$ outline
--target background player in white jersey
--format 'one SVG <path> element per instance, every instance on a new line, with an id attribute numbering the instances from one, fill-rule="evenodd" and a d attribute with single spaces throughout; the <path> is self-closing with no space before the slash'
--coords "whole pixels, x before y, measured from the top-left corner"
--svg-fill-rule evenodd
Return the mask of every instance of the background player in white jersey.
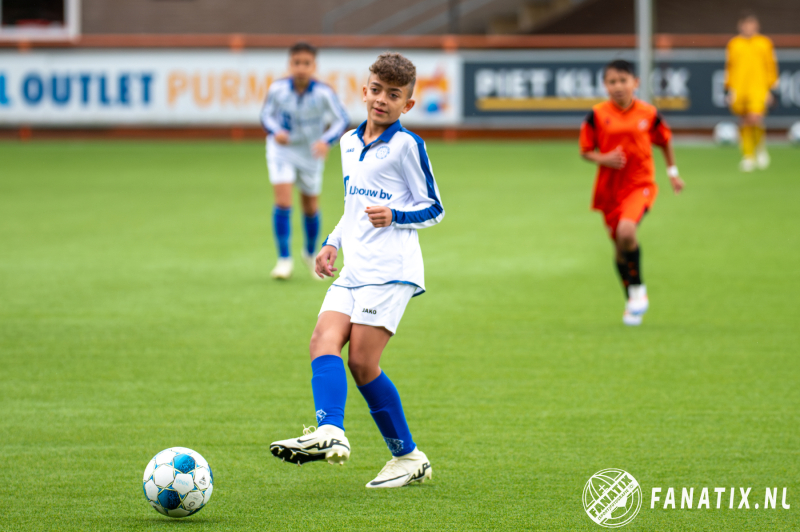
<path id="1" fill-rule="evenodd" d="M 346 249 L 346 264 L 325 297 L 311 341 L 312 387 L 319 428 L 315 431 L 308 429 L 298 438 L 274 442 L 270 448 L 274 455 L 293 464 L 325 459 L 331 463 L 344 463 L 350 456 L 350 444 L 344 433 L 344 410 L 347 393 L 347 380 L 340 350 L 349 342 L 348 366 L 393 457 L 366 488 L 399 487 L 431 477 L 431 466 L 425 454 L 416 447 L 405 418 L 397 389 L 381 369 L 379 363 L 383 350 L 396 330 L 409 300 L 425 291 L 423 265 L 417 230 L 437 224 L 445 216 L 423 140 L 400 125 L 399 118 L 414 106 L 413 92 L 417 70 L 408 59 L 397 53 L 384 53 L 370 68 L 371 76 L 363 90 L 368 114 L 368 120 L 342 137 L 341 146 L 345 193 L 344 214 L 316 257 L 316 273 L 332 277 L 339 248 Z"/>
<path id="2" fill-rule="evenodd" d="M 305 242 L 302 254 L 315 279 L 319 279 L 313 272 L 320 225 L 320 215 L 318 209 L 318 197 L 321 192 L 324 163 L 330 146 L 338 140 L 349 123 L 347 114 L 331 88 L 313 78 L 316 68 L 316 48 L 306 43 L 297 43 L 289 49 L 289 77 L 278 80 L 271 84 L 261 115 L 262 124 L 267 132 L 266 153 L 269 176 L 274 189 L 275 201 L 273 224 L 279 259 L 271 274 L 273 278 L 287 279 L 292 275 L 293 263 L 290 249 L 292 193 L 293 185 L 297 184 L 300 191 L 304 218 Z"/>

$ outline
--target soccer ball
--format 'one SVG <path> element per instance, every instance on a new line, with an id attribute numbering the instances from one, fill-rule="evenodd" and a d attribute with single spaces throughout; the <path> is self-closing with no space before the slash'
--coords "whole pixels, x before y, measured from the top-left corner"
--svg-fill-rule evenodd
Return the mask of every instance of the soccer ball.
<path id="1" fill-rule="evenodd" d="M 714 128 L 714 141 L 719 145 L 734 145 L 738 143 L 739 139 L 739 130 L 735 123 L 722 121 L 718 123 Z"/>
<path id="2" fill-rule="evenodd" d="M 787 133 L 788 138 L 791 143 L 795 145 L 800 145 L 800 122 L 795 122 L 790 128 Z"/>
<path id="3" fill-rule="evenodd" d="M 200 511 L 207 503 L 213 493 L 213 474 L 208 463 L 199 453 L 185 447 L 175 447 L 160 451 L 148 464 L 143 475 L 143 489 L 145 497 L 153 508 L 161 514 L 171 517 L 185 517 Z"/>

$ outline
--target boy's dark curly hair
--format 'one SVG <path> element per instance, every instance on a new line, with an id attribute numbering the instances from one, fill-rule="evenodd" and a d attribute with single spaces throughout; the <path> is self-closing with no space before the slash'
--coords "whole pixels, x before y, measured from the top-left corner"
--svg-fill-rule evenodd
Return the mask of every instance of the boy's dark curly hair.
<path id="1" fill-rule="evenodd" d="M 375 62 L 371 65 L 369 70 L 381 80 L 392 85 L 401 86 L 409 86 L 408 98 L 410 98 L 413 93 L 416 76 L 416 69 L 413 63 L 401 54 L 394 52 L 385 52 L 380 55 Z"/>

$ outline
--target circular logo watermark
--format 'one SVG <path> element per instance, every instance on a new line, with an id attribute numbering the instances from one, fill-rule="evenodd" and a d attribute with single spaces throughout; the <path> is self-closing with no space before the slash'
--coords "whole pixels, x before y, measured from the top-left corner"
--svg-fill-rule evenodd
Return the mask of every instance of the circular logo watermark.
<path id="1" fill-rule="evenodd" d="M 597 524 L 609 528 L 615 528 L 624 526 L 634 519 L 641 508 L 642 498 L 641 488 L 635 478 L 624 470 L 613 468 L 608 468 L 595 473 L 587 482 L 583 491 L 583 506 L 589 517 Z"/>
<path id="2" fill-rule="evenodd" d="M 388 145 L 383 145 L 378 148 L 378 149 L 376 153 L 376 157 L 379 159 L 383 159 L 387 157 L 390 153 L 390 149 Z"/>

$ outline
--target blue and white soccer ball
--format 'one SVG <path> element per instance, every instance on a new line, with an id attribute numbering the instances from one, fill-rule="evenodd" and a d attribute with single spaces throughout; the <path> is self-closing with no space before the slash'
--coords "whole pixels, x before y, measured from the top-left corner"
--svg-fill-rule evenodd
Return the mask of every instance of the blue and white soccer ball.
<path id="1" fill-rule="evenodd" d="M 185 447 L 175 447 L 160 451 L 148 464 L 143 475 L 143 489 L 146 498 L 153 508 L 161 514 L 172 517 L 186 517 L 199 511 L 208 503 L 213 491 L 213 474 L 208 463 L 199 453 Z"/>
<path id="2" fill-rule="evenodd" d="M 800 146 L 800 122 L 795 122 L 789 129 L 787 133 L 788 138 L 791 143 L 796 146 Z"/>
<path id="3" fill-rule="evenodd" d="M 718 123 L 714 128 L 713 134 L 715 143 L 719 145 L 736 145 L 739 141 L 739 129 L 735 123 L 724 121 Z"/>

